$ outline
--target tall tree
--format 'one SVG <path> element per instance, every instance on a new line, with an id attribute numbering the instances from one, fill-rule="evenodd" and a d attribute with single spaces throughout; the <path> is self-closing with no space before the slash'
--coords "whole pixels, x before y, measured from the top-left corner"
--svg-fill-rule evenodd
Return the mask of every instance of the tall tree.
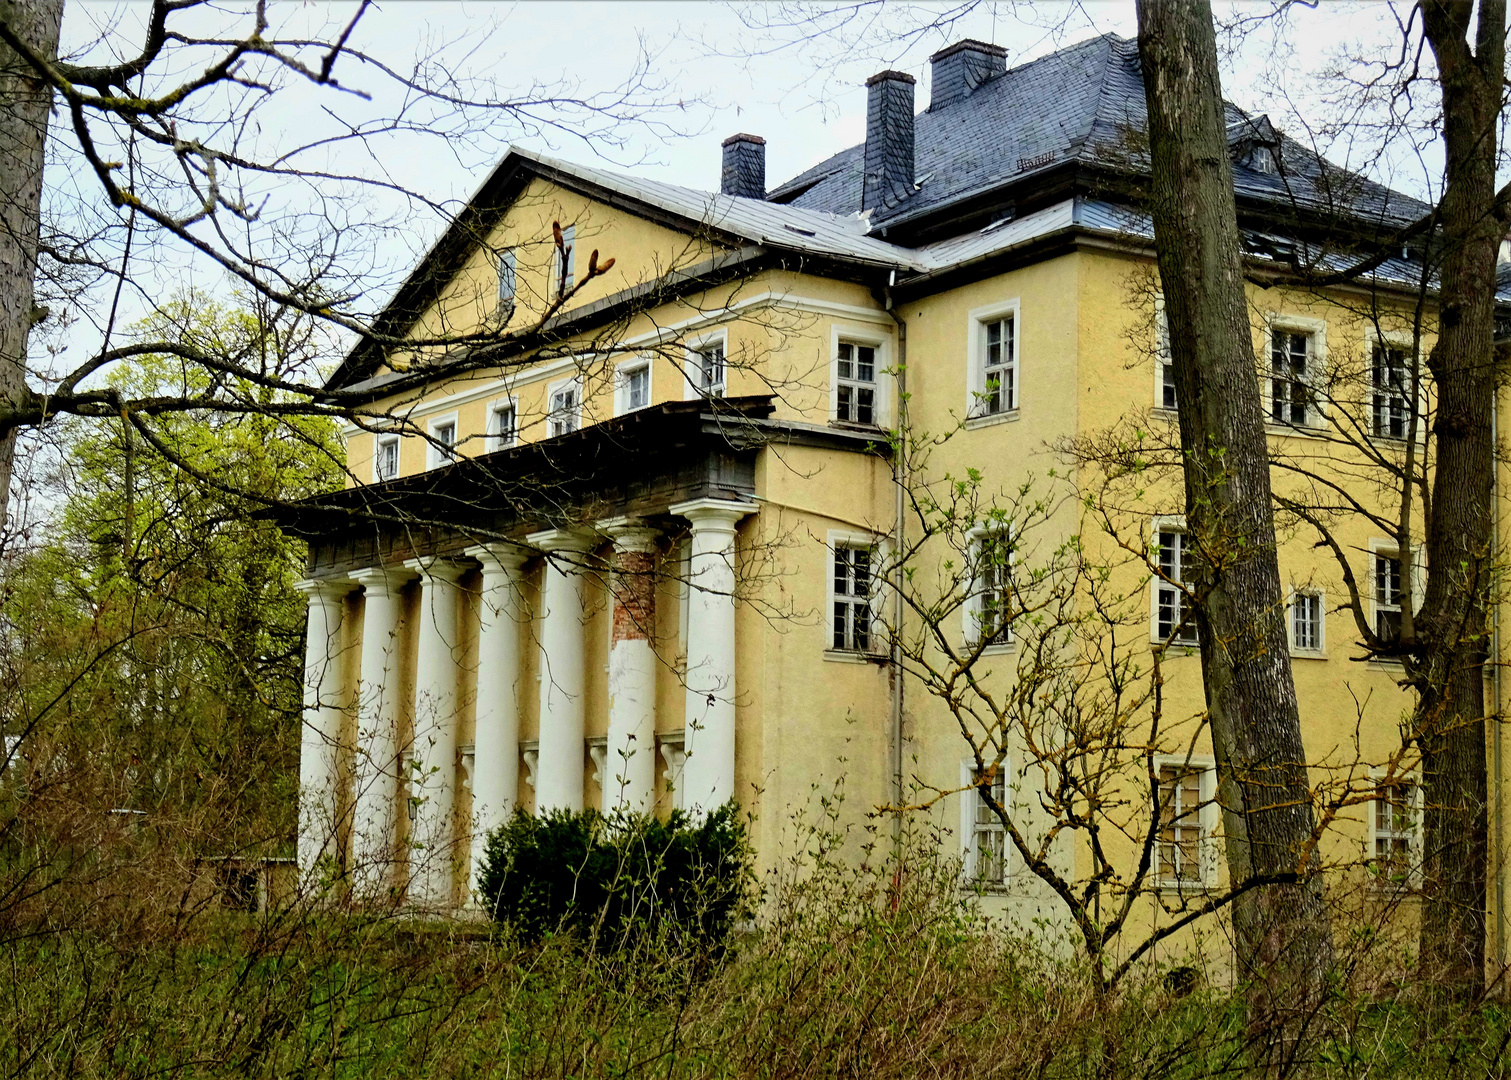
<path id="1" fill-rule="evenodd" d="M 1206 0 L 1140 0 L 1137 8 L 1151 159 L 1150 198 L 1178 398 L 1188 528 L 1200 555 L 1198 624 L 1204 685 L 1217 764 L 1228 865 L 1233 880 L 1273 879 L 1238 898 L 1234 917 L 1245 974 L 1287 996 L 1299 989 L 1308 1001 L 1330 958 L 1329 931 L 1313 836 L 1315 823 L 1289 655 L 1272 511 L 1268 452 L 1251 336 L 1212 15 Z"/>
<path id="2" fill-rule="evenodd" d="M 1437 340 L 1427 359 L 1437 398 L 1434 431 L 1437 449 L 1432 503 L 1426 523 L 1427 580 L 1414 625 L 1417 653 L 1412 675 L 1420 694 L 1416 730 L 1422 753 L 1425 813 L 1424 883 L 1427 899 L 1422 922 L 1421 962 L 1425 973 L 1473 992 L 1483 985 L 1487 864 L 1487 781 L 1485 731 L 1484 664 L 1488 653 L 1487 612 L 1493 550 L 1492 474 L 1494 466 L 1493 422 L 1496 382 L 1493 342 L 1497 252 L 1506 230 L 1507 193 L 1496 194 L 1497 141 L 1504 93 L 1506 12 L 1504 0 L 1487 0 L 1478 4 L 1431 0 L 1422 6 L 1424 35 L 1436 57 L 1442 100 L 1445 182 L 1438 210 L 1442 245 Z"/>
<path id="3" fill-rule="evenodd" d="M 4 520 L 17 428 L 5 422 L 5 413 L 27 399 L 29 392 L 26 376 L 27 345 L 32 327 L 38 319 L 34 285 L 40 239 L 41 206 L 48 121 L 53 91 L 33 66 L 0 37 L 0 521 Z M 0 22 L 29 43 L 32 52 L 50 59 L 55 56 L 61 23 L 62 0 L 0 0 Z"/>

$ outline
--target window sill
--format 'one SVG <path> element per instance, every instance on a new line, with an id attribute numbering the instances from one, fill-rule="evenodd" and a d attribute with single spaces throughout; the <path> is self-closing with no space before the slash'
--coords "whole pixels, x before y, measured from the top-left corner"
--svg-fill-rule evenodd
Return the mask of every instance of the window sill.
<path id="1" fill-rule="evenodd" d="M 991 883 L 968 880 L 962 880 L 958 886 L 958 891 L 965 895 L 1005 897 L 1011 894 L 1013 882 L 1009 879 L 999 883 Z"/>
<path id="2" fill-rule="evenodd" d="M 1152 417 L 1170 422 L 1178 422 L 1178 413 L 1177 409 L 1171 408 L 1167 408 L 1161 405 L 1156 405 L 1151 408 L 1150 413 Z"/>
<path id="3" fill-rule="evenodd" d="M 1151 634 L 1150 642 L 1151 646 L 1163 647 L 1167 658 L 1182 656 L 1200 656 L 1200 642 L 1169 642 Z"/>
<path id="4" fill-rule="evenodd" d="M 1017 421 L 1020 417 L 1020 409 L 1015 409 L 1006 411 L 971 417 L 966 420 L 964 425 L 967 430 L 974 430 L 998 424 Z"/>
<path id="5" fill-rule="evenodd" d="M 887 662 L 888 658 L 885 654 L 848 650 L 826 649 L 823 654 L 823 659 L 830 662 L 860 664 L 881 664 Z"/>
<path id="6" fill-rule="evenodd" d="M 1161 882 L 1156 887 L 1156 891 L 1161 899 L 1174 898 L 1183 901 L 1189 901 L 1206 897 L 1212 890 L 1214 886 L 1205 882 L 1191 882 L 1178 884 L 1169 882 Z"/>
<path id="7" fill-rule="evenodd" d="M 1270 435 L 1298 437 L 1308 439 L 1326 439 L 1329 430 L 1325 424 L 1295 425 L 1275 422 L 1267 419 L 1265 423 L 1266 433 Z"/>
<path id="8" fill-rule="evenodd" d="M 1292 659 L 1315 660 L 1320 660 L 1324 661 L 1328 659 L 1327 653 L 1322 650 L 1308 650 L 1298 649 L 1294 647 L 1290 649 L 1290 655 Z"/>
<path id="9" fill-rule="evenodd" d="M 1420 881 L 1415 880 L 1399 882 L 1389 881 L 1380 881 L 1371 873 L 1371 879 L 1366 886 L 1366 893 L 1378 899 L 1388 899 L 1392 901 L 1421 899 L 1422 886 Z"/>
<path id="10" fill-rule="evenodd" d="M 1016 640 L 989 644 L 982 648 L 980 655 L 984 657 L 991 656 L 1013 654 L 1016 650 Z M 973 642 L 968 647 L 975 648 L 977 644 Z"/>
<path id="11" fill-rule="evenodd" d="M 828 423 L 829 427 L 839 430 L 875 435 L 882 438 L 887 437 L 887 429 L 876 423 L 869 424 L 842 420 L 831 418 Z"/>

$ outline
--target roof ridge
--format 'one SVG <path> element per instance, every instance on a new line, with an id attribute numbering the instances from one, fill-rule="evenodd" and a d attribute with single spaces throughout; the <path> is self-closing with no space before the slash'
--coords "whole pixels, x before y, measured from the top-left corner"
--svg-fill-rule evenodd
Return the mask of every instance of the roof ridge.
<path id="1" fill-rule="evenodd" d="M 1095 39 L 1105 47 L 1102 56 L 1102 67 L 1098 81 L 1096 104 L 1089 112 L 1084 130 L 1069 140 L 1068 157 L 1078 157 L 1095 130 L 1098 120 L 1102 118 L 1103 105 L 1108 99 L 1108 79 L 1112 66 L 1111 60 L 1114 52 L 1113 38 L 1121 44 L 1122 39 L 1111 33 Z"/>

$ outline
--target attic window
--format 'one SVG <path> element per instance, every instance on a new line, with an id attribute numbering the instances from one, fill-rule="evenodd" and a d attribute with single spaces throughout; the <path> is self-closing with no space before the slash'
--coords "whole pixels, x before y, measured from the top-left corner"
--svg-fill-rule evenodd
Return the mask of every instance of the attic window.
<path id="1" fill-rule="evenodd" d="M 1013 215 L 1010 215 L 997 219 L 981 229 L 981 233 L 985 234 L 993 232 L 1010 223 L 1014 220 Z"/>
<path id="2" fill-rule="evenodd" d="M 812 237 L 816 235 L 814 230 L 803 228 L 790 224 L 784 224 L 784 228 L 792 232 L 805 236 Z"/>

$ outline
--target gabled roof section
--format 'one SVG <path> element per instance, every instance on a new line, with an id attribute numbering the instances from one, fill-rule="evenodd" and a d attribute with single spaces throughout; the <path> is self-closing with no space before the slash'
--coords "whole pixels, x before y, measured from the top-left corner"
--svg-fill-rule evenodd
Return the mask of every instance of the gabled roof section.
<path id="1" fill-rule="evenodd" d="M 443 291 L 477 245 L 482 243 L 530 178 L 538 177 L 684 232 L 706 235 L 731 247 L 754 246 L 836 260 L 860 266 L 903 271 L 920 268 L 908 250 L 867 235 L 868 221 L 858 214 L 843 215 L 702 191 L 574 163 L 512 147 L 374 320 L 374 330 L 386 336 L 402 336 Z M 368 340 L 355 346 L 325 386 L 335 390 L 370 376 L 381 360 L 381 351 Z"/>
<path id="2" fill-rule="evenodd" d="M 980 85 L 968 96 L 918 114 L 915 120 L 915 193 L 910 199 L 872 213 L 872 225 L 892 229 L 995 190 L 1017 186 L 1039 174 L 1070 165 L 1127 174 L 1147 174 L 1147 112 L 1136 42 L 1110 34 L 1090 39 L 1012 69 Z M 1307 211 L 1344 213 L 1394 230 L 1423 216 L 1428 206 L 1324 161 L 1306 146 L 1281 137 L 1279 173 L 1267 173 L 1235 162 L 1235 186 L 1239 196 Z M 846 149 L 770 191 L 769 200 L 841 215 L 860 211 L 863 144 Z M 1227 109 L 1230 134 L 1276 136 L 1267 118 L 1253 117 L 1229 103 Z"/>

